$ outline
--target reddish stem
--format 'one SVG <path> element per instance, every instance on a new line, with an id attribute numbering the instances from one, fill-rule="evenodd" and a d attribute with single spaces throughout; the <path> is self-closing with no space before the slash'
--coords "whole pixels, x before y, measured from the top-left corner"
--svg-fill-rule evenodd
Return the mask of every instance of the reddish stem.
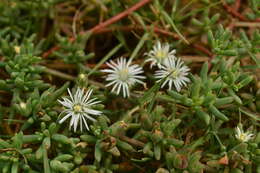
<path id="1" fill-rule="evenodd" d="M 235 11 L 237 10 L 229 6 L 225 3 L 223 3 L 223 6 L 226 8 L 227 12 L 228 12 L 235 17 L 236 17 L 241 20 L 243 21 L 247 21 L 246 17 L 245 17 L 237 11 Z"/>
<path id="2" fill-rule="evenodd" d="M 89 30 L 85 32 L 81 32 L 80 34 L 83 34 L 87 32 L 92 32 L 94 33 L 103 28 L 107 27 L 107 26 L 112 24 L 122 19 L 130 14 L 136 10 L 140 8 L 150 2 L 152 0 L 141 0 L 141 1 L 137 3 L 131 7 L 122 12 L 111 18 L 97 25 Z M 43 54 L 43 58 L 44 58 L 48 57 L 51 53 L 60 49 L 60 47 L 59 46 L 55 46 Z M 72 42 L 76 39 L 72 37 L 70 39 Z"/>
<path id="3" fill-rule="evenodd" d="M 141 1 L 137 3 L 133 6 L 124 11 L 109 19 L 104 22 L 101 23 L 97 25 L 88 31 L 92 32 L 95 32 L 102 28 L 106 28 L 105 27 L 114 23 L 118 21 L 132 13 L 134 11 L 135 11 L 151 1 L 152 0 L 141 0 Z"/>
<path id="4" fill-rule="evenodd" d="M 234 5 L 234 10 L 237 11 L 239 10 L 241 2 L 240 0 L 236 0 L 235 4 Z"/>
<path id="5" fill-rule="evenodd" d="M 202 45 L 195 43 L 197 44 L 193 44 L 193 47 L 202 52 L 206 54 L 210 57 L 214 56 L 213 55 L 213 53 L 211 52 L 206 48 Z"/>
<path id="6" fill-rule="evenodd" d="M 103 33 L 116 31 L 121 30 L 119 31 L 124 31 L 139 30 L 144 31 L 145 29 L 149 30 L 153 30 L 156 34 L 157 33 L 167 36 L 173 37 L 173 38 L 178 40 L 180 39 L 178 35 L 176 34 L 162 29 L 154 26 L 146 26 L 146 28 L 141 27 L 143 26 L 137 26 L 132 25 L 128 26 L 119 26 L 115 27 L 105 28 L 100 29 L 93 34 L 98 34 Z"/>

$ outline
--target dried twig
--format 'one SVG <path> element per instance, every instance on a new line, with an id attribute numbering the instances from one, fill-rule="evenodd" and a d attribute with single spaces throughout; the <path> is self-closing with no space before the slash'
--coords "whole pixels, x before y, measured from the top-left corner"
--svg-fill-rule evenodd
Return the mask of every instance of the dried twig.
<path id="1" fill-rule="evenodd" d="M 113 17 L 97 25 L 89 30 L 84 32 L 80 32 L 81 35 L 86 33 L 89 32 L 94 33 L 101 29 L 106 27 L 122 19 L 138 9 L 150 2 L 152 0 L 141 0 L 141 1 L 137 3 L 133 6 L 120 13 Z M 51 53 L 60 49 L 60 47 L 59 46 L 55 46 L 43 54 L 43 58 L 47 58 Z M 73 42 L 76 39 L 73 37 L 72 36 L 69 40 Z"/>

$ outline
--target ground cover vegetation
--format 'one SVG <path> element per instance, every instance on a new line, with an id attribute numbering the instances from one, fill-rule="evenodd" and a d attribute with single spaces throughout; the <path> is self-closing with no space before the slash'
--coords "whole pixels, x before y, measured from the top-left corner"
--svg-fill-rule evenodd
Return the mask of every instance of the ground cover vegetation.
<path id="1" fill-rule="evenodd" d="M 0 161 L 0 173 L 57 173 L 61 172 L 74 173 L 155 173 L 260 173 L 260 52 L 260 0 L 76 0 L 0 0 Z"/>

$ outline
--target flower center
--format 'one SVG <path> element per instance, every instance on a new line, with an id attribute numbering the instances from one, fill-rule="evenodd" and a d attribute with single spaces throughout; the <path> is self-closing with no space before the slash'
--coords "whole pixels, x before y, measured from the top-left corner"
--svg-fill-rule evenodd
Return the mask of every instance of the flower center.
<path id="1" fill-rule="evenodd" d="M 82 112 L 82 106 L 78 104 L 77 104 L 73 106 L 73 111 L 77 113 Z"/>
<path id="2" fill-rule="evenodd" d="M 243 141 L 245 141 L 246 137 L 246 135 L 242 133 L 240 136 L 240 140 Z"/>
<path id="3" fill-rule="evenodd" d="M 122 81 L 126 81 L 129 77 L 129 70 L 127 69 L 122 69 L 119 73 L 119 79 Z"/>
<path id="4" fill-rule="evenodd" d="M 162 59 L 166 57 L 166 53 L 164 51 L 160 50 L 159 49 L 156 53 L 156 57 L 159 59 Z"/>
<path id="5" fill-rule="evenodd" d="M 171 73 L 170 77 L 174 79 L 178 78 L 178 77 L 180 73 L 178 69 L 173 69 L 175 70 L 169 71 Z"/>

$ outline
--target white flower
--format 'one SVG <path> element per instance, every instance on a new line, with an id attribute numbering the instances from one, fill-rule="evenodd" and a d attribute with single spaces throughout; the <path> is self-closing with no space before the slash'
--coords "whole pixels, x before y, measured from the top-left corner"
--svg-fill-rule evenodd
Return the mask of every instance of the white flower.
<path id="1" fill-rule="evenodd" d="M 88 119 L 92 121 L 97 121 L 92 117 L 89 115 L 99 115 L 103 112 L 92 109 L 91 108 L 92 106 L 100 102 L 101 101 L 96 101 L 96 98 L 92 99 L 90 99 L 91 93 L 92 95 L 92 90 L 88 90 L 85 94 L 83 89 L 78 88 L 75 94 L 73 96 L 68 88 L 68 94 L 69 92 L 70 99 L 64 97 L 63 100 L 58 100 L 66 109 L 60 114 L 66 114 L 60 121 L 59 119 L 59 123 L 63 123 L 64 121 L 70 117 L 71 117 L 70 122 L 70 130 L 73 125 L 74 132 L 76 131 L 78 124 L 80 124 L 80 128 L 81 132 L 83 128 L 83 122 L 88 131 L 89 129 L 86 119 Z"/>
<path id="2" fill-rule="evenodd" d="M 188 71 L 190 70 L 187 66 L 183 65 L 183 61 L 182 61 L 178 58 L 170 57 L 172 58 L 168 58 L 167 61 L 166 60 L 163 66 L 162 64 L 162 69 L 156 71 L 155 74 L 155 78 L 160 79 L 156 82 L 158 82 L 164 78 L 167 77 L 165 81 L 163 83 L 161 87 L 162 88 L 168 83 L 169 90 L 171 90 L 173 85 L 174 85 L 177 91 L 180 91 L 182 86 L 186 86 L 188 81 L 189 83 L 190 81 L 191 80 L 187 77 L 186 76 L 188 75 Z"/>
<path id="3" fill-rule="evenodd" d="M 129 61 L 127 62 L 125 58 L 121 57 L 122 58 L 117 59 L 117 63 L 111 60 L 110 63 L 105 63 L 111 68 L 102 70 L 102 72 L 110 73 L 107 76 L 106 81 L 110 81 L 109 82 L 106 86 L 112 86 L 113 84 L 112 92 L 115 92 L 116 90 L 117 96 L 122 90 L 123 94 L 123 97 L 129 97 L 130 93 L 129 88 L 135 84 L 136 83 L 138 83 L 145 84 L 140 80 L 146 78 L 140 74 L 144 72 L 143 71 L 141 67 L 138 65 L 137 64 L 131 65 L 131 61 Z"/>
<path id="4" fill-rule="evenodd" d="M 151 68 L 155 65 L 157 65 L 159 69 L 160 68 L 161 68 L 164 63 L 167 59 L 171 57 L 175 57 L 176 50 L 170 50 L 170 47 L 168 43 L 161 44 L 159 41 L 153 46 L 153 49 L 147 53 L 145 53 L 149 58 L 144 62 L 148 62 L 152 61 L 151 62 L 150 68 Z"/>
<path id="5" fill-rule="evenodd" d="M 242 142 L 246 142 L 250 140 L 254 135 L 249 132 L 250 131 L 244 132 L 243 129 L 241 127 L 237 126 L 235 130 L 236 133 L 235 136 L 238 140 Z"/>

